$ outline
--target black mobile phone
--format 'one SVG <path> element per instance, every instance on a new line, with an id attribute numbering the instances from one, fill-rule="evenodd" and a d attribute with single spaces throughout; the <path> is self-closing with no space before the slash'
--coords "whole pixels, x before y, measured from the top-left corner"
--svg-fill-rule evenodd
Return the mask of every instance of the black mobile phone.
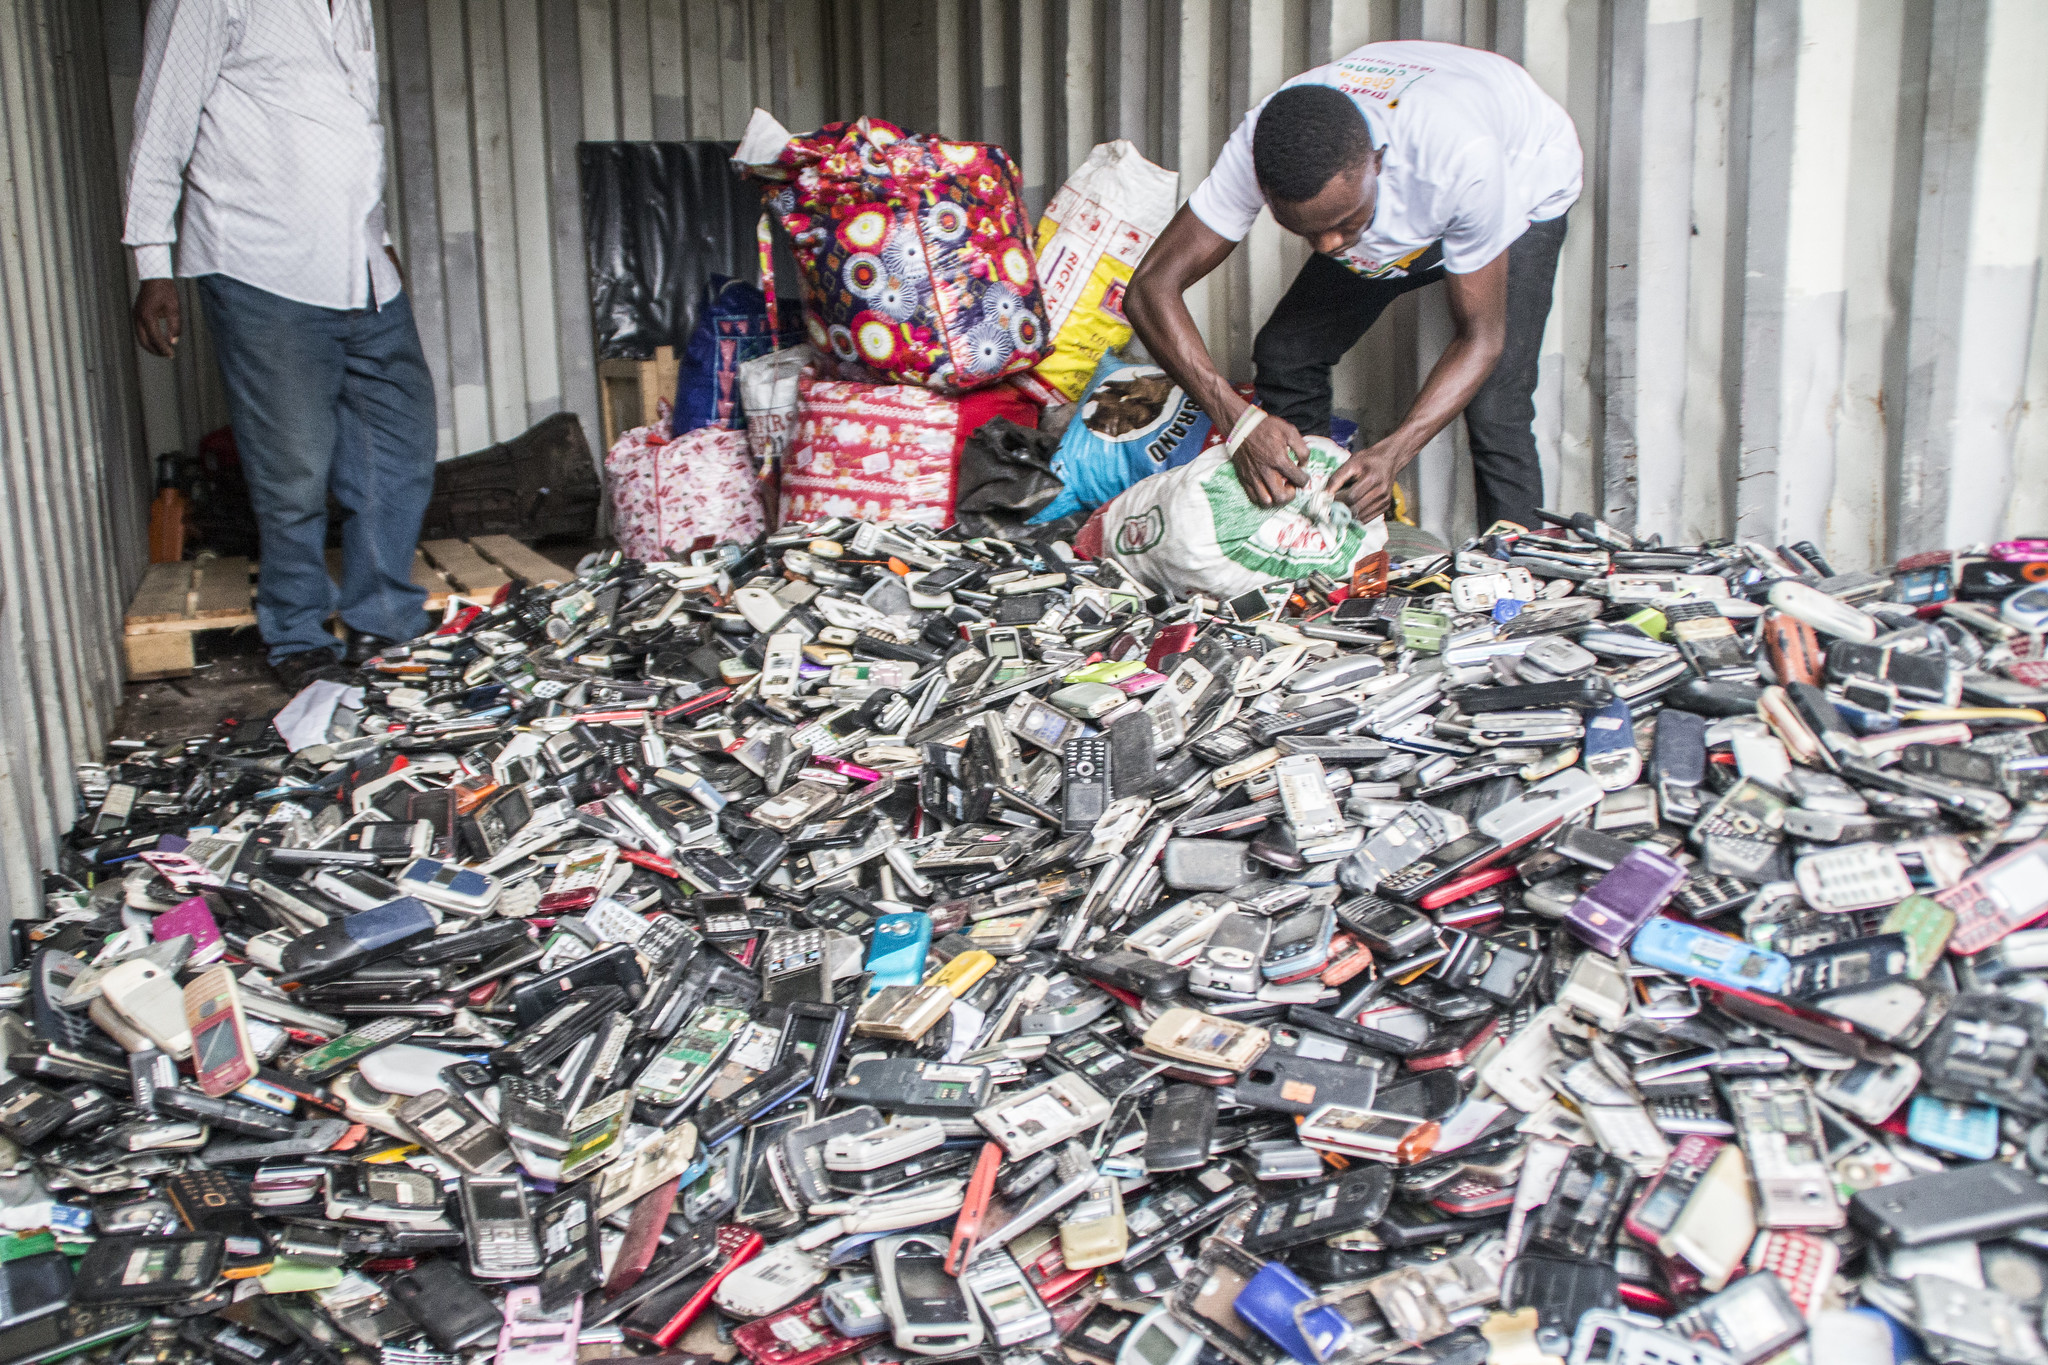
<path id="1" fill-rule="evenodd" d="M 1110 800 L 1110 743 L 1104 737 L 1068 740 L 1063 747 L 1062 790 L 1062 831 L 1066 833 L 1088 833 L 1102 815 Z"/>
<path id="2" fill-rule="evenodd" d="M 1238 1103 L 1285 1114 L 1304 1115 L 1324 1104 L 1340 1104 L 1351 1108 L 1370 1109 L 1378 1087 L 1379 1069 L 1353 1061 L 1328 1061 L 1269 1049 L 1235 1083 L 1232 1090 Z"/>
<path id="3" fill-rule="evenodd" d="M 701 1142 L 708 1146 L 720 1142 L 754 1120 L 813 1088 L 816 1080 L 806 1060 L 793 1056 L 765 1071 L 732 1094 L 703 1106 L 696 1116 Z"/>
<path id="4" fill-rule="evenodd" d="M 132 1305 L 161 1304 L 187 1299 L 211 1286 L 220 1272 L 225 1254 L 225 1239 L 217 1233 L 190 1233 L 161 1236 L 102 1236 L 91 1243 L 75 1270 L 72 1294 L 76 1303 Z"/>
<path id="5" fill-rule="evenodd" d="M 1060 964 L 1068 970 L 1092 980 L 1130 991 L 1150 1000 L 1165 1000 L 1181 992 L 1188 978 L 1187 969 L 1171 965 L 1129 950 L 1119 949 L 1093 958 L 1084 958 L 1066 952 L 1060 955 Z"/>
<path id="6" fill-rule="evenodd" d="M 2048 1221 L 2048 1187 L 2023 1170 L 1995 1161 L 1985 1161 L 1914 1177 L 1905 1181 L 1861 1191 L 1850 1200 L 1849 1219 L 1873 1239 L 1889 1247 L 1911 1247 L 1954 1240 L 1982 1242 L 2018 1228 Z"/>
<path id="7" fill-rule="evenodd" d="M 602 986 L 618 987 L 630 1002 L 638 1002 L 645 988 L 645 978 L 632 945 L 618 944 L 579 959 L 563 967 L 522 984 L 510 993 L 514 1019 L 523 1029 L 539 1021 L 562 1000 L 576 993 Z"/>
<path id="8" fill-rule="evenodd" d="M 505 1046 L 491 1053 L 493 1068 L 529 1076 L 566 1055 L 595 1023 L 623 1003 L 625 994 L 613 987 L 600 987 L 562 1003 L 526 1027 Z"/>
<path id="9" fill-rule="evenodd" d="M 843 1006 L 798 1001 L 787 1006 L 773 1061 L 779 1063 L 792 1057 L 804 1060 L 817 1078 L 812 1097 L 823 1101 L 849 1026 L 850 1011 Z"/>
<path id="10" fill-rule="evenodd" d="M 1206 1163 L 1216 1127 L 1218 1099 L 1214 1087 L 1185 1083 L 1170 1084 L 1153 1099 L 1142 1156 L 1148 1173 L 1188 1170 Z"/>
<path id="11" fill-rule="evenodd" d="M 412 1270 L 400 1273 L 388 1283 L 391 1294 L 419 1327 L 443 1352 L 453 1353 L 484 1339 L 500 1325 L 501 1315 L 491 1300 L 450 1261 L 434 1258 L 421 1261 Z"/>
<path id="12" fill-rule="evenodd" d="M 1269 1256 L 1355 1228 L 1372 1226 L 1385 1214 L 1393 1191 L 1392 1173 L 1386 1166 L 1362 1163 L 1358 1168 L 1332 1179 L 1307 1182 L 1279 1198 L 1261 1202 L 1244 1232 L 1244 1247 L 1256 1255 Z"/>
<path id="13" fill-rule="evenodd" d="M 539 1281 L 543 1311 L 554 1312 L 602 1283 L 600 1230 L 590 1183 L 586 1180 L 567 1187 L 538 1205 L 534 1221 L 545 1265 Z"/>
<path id="14" fill-rule="evenodd" d="M 987 1104 L 991 1082 L 988 1067 L 963 1063 L 949 1064 L 908 1057 L 868 1054 L 854 1056 L 848 1063 L 843 1081 L 830 1089 L 832 1097 L 855 1104 L 871 1104 L 884 1111 L 900 1114 L 965 1117 Z"/>

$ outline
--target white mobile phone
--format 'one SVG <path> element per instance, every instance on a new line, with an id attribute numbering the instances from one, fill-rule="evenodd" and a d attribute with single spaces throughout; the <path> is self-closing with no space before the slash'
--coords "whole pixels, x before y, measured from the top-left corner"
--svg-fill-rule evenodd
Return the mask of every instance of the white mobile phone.
<path id="1" fill-rule="evenodd" d="M 1005 1151 L 1011 1160 L 1021 1160 L 1099 1127 L 1110 1115 L 1113 1105 L 1075 1073 L 1063 1073 L 1039 1085 L 975 1113 L 974 1118 Z"/>
<path id="2" fill-rule="evenodd" d="M 1312 755 L 1294 755 L 1280 759 L 1274 766 L 1285 816 L 1300 841 L 1336 836 L 1345 829 L 1342 812 L 1330 795 L 1322 762 Z"/>
<path id="3" fill-rule="evenodd" d="M 757 690 L 763 697 L 788 697 L 795 694 L 801 660 L 802 637 L 794 632 L 779 632 L 769 638 L 764 647 L 764 659 Z"/>
<path id="4" fill-rule="evenodd" d="M 131 959 L 112 968 L 101 981 L 101 994 L 110 1009 L 165 1052 L 181 1060 L 191 1056 L 193 1039 L 188 1024 L 184 996 L 171 973 L 143 959 Z"/>
<path id="5" fill-rule="evenodd" d="M 407 865 L 398 875 L 397 882 L 402 891 L 432 905 L 467 915 L 483 915 L 496 902 L 500 888 L 495 878 L 450 862 L 421 858 Z"/>

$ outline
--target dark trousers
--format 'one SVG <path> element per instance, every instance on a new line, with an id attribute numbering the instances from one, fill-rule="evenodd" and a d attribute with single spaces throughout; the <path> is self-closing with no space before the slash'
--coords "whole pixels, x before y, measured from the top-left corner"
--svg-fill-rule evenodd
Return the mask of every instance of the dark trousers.
<path id="1" fill-rule="evenodd" d="M 1532 427 L 1540 351 L 1566 219 L 1534 223 L 1509 247 L 1504 349 L 1497 364 L 1464 413 L 1473 460 L 1480 530 L 1502 517 L 1532 527 L 1539 523 L 1534 511 L 1543 501 L 1542 479 Z M 1332 409 L 1332 369 L 1397 296 L 1443 279 L 1440 248 L 1432 246 L 1402 278 L 1366 279 L 1327 256 L 1312 255 L 1258 334 L 1254 348 L 1257 399 L 1261 407 L 1293 424 L 1306 435 L 1329 435 Z"/>
<path id="2" fill-rule="evenodd" d="M 424 511 L 433 489 L 436 448 L 436 403 L 408 298 L 402 293 L 379 308 L 335 310 L 289 300 L 217 273 L 197 279 L 201 303 L 212 331 L 234 431 L 261 538 L 257 623 L 272 660 L 337 644 L 323 624 L 336 611 L 347 626 L 389 639 L 410 639 L 432 624 L 410 572 Z M 329 493 L 350 514 L 342 529 L 343 571 L 339 589 L 328 574 L 325 559 Z"/>

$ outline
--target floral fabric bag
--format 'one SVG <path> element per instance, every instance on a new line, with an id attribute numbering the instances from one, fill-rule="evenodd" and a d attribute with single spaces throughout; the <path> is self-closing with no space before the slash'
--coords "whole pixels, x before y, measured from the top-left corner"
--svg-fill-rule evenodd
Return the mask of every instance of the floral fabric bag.
<path id="1" fill-rule="evenodd" d="M 874 378 L 955 393 L 980 388 L 1039 364 L 1049 345 L 1042 298 L 1015 166 L 1002 148 L 912 135 L 876 118 L 828 125 L 814 133 L 794 137 L 766 112 L 757 108 L 733 160 L 746 174 L 773 183 L 766 205 L 790 232 L 806 287 L 806 326 L 812 346 L 840 361 L 861 364 Z"/>

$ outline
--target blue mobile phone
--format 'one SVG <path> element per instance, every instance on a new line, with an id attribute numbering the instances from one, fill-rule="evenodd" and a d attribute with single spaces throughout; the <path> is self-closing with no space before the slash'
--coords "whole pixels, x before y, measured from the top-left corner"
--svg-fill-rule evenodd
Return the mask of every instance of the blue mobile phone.
<path id="1" fill-rule="evenodd" d="M 931 917 L 921 912 L 884 914 L 876 919 L 865 968 L 871 975 L 867 991 L 871 995 L 891 985 L 913 986 L 921 982 L 932 936 Z"/>
<path id="2" fill-rule="evenodd" d="M 1335 1308 L 1325 1307 L 1307 1314 L 1303 1323 L 1296 1325 L 1295 1308 L 1315 1295 L 1315 1291 L 1293 1271 L 1277 1261 L 1267 1263 L 1239 1292 L 1232 1305 L 1235 1312 L 1285 1351 L 1295 1361 L 1315 1361 L 1325 1354 L 1347 1333 L 1348 1323 Z M 1316 1338 L 1316 1351 L 1304 1335 L 1304 1328 Z"/>
<path id="3" fill-rule="evenodd" d="M 1996 1106 L 1973 1104 L 1921 1095 L 1914 1098 L 1908 1110 L 1908 1137 L 1916 1143 L 1973 1160 L 1988 1160 L 1996 1155 L 1999 1145 L 1999 1112 Z"/>
<path id="4" fill-rule="evenodd" d="M 1740 940 L 1659 916 L 1649 919 L 1630 941 L 1627 949 L 1635 962 L 1684 976 L 1703 980 L 1737 989 L 1782 995 L 1790 976 L 1790 962 L 1784 955 L 1752 946 Z"/>

